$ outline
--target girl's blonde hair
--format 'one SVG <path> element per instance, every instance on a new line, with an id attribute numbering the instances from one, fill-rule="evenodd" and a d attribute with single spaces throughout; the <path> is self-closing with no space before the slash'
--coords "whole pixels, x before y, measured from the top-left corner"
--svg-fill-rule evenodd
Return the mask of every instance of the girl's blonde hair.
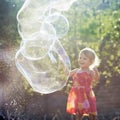
<path id="1" fill-rule="evenodd" d="M 84 54 L 91 60 L 92 64 L 90 66 L 91 69 L 95 67 L 99 66 L 100 62 L 100 61 L 94 50 L 90 48 L 85 48 L 81 50 L 80 53 L 80 54 L 83 53 Z"/>

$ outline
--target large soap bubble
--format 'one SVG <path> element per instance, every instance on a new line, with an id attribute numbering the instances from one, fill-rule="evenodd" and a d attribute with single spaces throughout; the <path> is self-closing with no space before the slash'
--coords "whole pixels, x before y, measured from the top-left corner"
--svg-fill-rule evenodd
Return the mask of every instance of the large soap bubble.
<path id="1" fill-rule="evenodd" d="M 67 74 L 65 72 L 65 68 L 70 69 L 70 63 L 69 58 L 66 53 L 64 49 L 60 43 L 59 41 L 56 41 L 53 49 L 52 49 L 42 58 L 36 61 L 27 59 L 22 55 L 20 51 L 17 52 L 16 57 L 16 65 L 19 70 L 25 77 L 35 91 L 38 92 L 46 94 L 53 92 L 54 92 L 61 89 L 66 85 L 67 79 Z"/>
<path id="2" fill-rule="evenodd" d="M 67 19 L 62 13 L 62 11 L 67 11 L 75 0 L 44 0 L 26 0 L 22 7 L 19 11 L 17 15 L 18 25 L 18 31 L 22 39 L 21 43 L 20 48 L 17 52 L 15 58 L 16 65 L 18 69 L 21 73 L 26 79 L 33 89 L 35 91 L 40 93 L 47 94 L 57 91 L 61 89 L 66 85 L 68 77 L 68 74 L 70 70 L 70 60 L 68 56 L 59 39 L 60 38 L 64 37 L 65 34 L 67 34 L 69 27 L 69 23 Z"/>

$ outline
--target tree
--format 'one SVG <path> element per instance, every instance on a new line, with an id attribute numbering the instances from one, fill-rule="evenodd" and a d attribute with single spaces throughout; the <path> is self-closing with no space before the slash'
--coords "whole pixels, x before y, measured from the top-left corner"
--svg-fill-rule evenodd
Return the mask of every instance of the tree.
<path id="1" fill-rule="evenodd" d="M 111 83 L 116 80 L 119 80 L 120 70 L 120 44 L 119 45 L 120 37 L 120 32 L 119 34 L 120 28 L 120 19 L 115 20 L 117 21 L 113 21 L 113 26 L 111 30 L 110 29 L 103 38 L 102 42 L 100 46 L 100 49 L 101 53 L 100 51 L 101 61 L 102 59 L 101 63 L 101 67 L 100 68 L 102 72 L 101 73 L 103 77 L 102 81 L 106 81 L 106 83 L 109 82 L 107 83 Z"/>

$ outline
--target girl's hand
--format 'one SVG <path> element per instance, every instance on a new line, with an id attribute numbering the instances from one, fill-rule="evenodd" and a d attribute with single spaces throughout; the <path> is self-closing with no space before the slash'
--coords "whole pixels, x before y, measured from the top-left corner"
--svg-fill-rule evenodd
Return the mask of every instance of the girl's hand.
<path id="1" fill-rule="evenodd" d="M 68 73 L 70 73 L 68 68 L 66 66 L 64 71 L 67 76 L 70 74 Z"/>
<path id="2" fill-rule="evenodd" d="M 70 70 L 67 68 L 65 68 L 65 74 L 69 76 L 70 77 L 72 77 L 78 69 Z"/>

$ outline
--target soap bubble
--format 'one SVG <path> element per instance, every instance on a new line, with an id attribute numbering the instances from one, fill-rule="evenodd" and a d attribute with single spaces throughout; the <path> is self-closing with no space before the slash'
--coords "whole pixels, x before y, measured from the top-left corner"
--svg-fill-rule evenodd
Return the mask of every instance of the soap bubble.
<path id="1" fill-rule="evenodd" d="M 17 53 L 15 59 L 16 57 L 16 65 L 18 69 L 25 77 L 33 89 L 34 91 L 39 92 L 45 94 L 46 94 L 57 91 L 61 89 L 66 85 L 68 75 L 65 73 L 65 69 L 69 70 L 70 69 L 70 65 L 69 56 L 68 58 L 67 54 L 62 46 L 59 41 L 56 41 L 53 49 L 47 53 L 44 57 L 39 60 L 30 60 L 26 58 L 21 54 L 20 49 Z"/>
<path id="2" fill-rule="evenodd" d="M 55 13 L 50 15 L 44 20 L 52 24 L 56 31 L 56 34 L 58 38 L 61 38 L 68 32 L 69 28 L 69 23 L 66 17 L 58 13 Z"/>
<path id="3" fill-rule="evenodd" d="M 29 40 L 24 40 L 21 46 L 21 52 L 25 58 L 26 57 L 28 59 L 32 60 L 36 60 L 41 58 L 44 57 L 53 45 L 54 44 L 54 40 L 55 40 L 53 36 L 50 35 L 45 32 L 39 32 L 33 39 Z"/>
<path id="4" fill-rule="evenodd" d="M 76 0 L 45 0 L 26 0 L 22 7 L 21 8 L 18 12 L 17 16 L 18 26 L 18 31 L 22 39 L 20 46 L 20 48 L 17 52 L 15 56 L 15 60 L 16 66 L 21 73 L 26 79 L 33 89 L 35 91 L 40 93 L 47 94 L 60 90 L 66 85 L 71 64 L 70 63 L 70 59 L 62 45 L 59 39 L 63 38 L 66 33 L 67 35 L 67 33 L 69 29 L 69 23 L 67 19 L 62 13 L 63 11 L 67 11 L 70 7 Z"/>
<path id="5" fill-rule="evenodd" d="M 49 35 L 51 37 L 56 37 L 56 31 L 52 24 L 48 23 L 50 22 L 44 21 L 41 25 L 40 31 L 45 33 Z"/>
<path id="6" fill-rule="evenodd" d="M 60 11 L 68 11 L 72 4 L 76 1 L 78 0 L 68 0 L 70 1 L 66 0 L 53 0 L 51 3 L 52 8 L 56 9 Z"/>
<path id="7" fill-rule="evenodd" d="M 39 31 L 41 24 L 47 16 L 46 15 L 46 11 L 48 11 L 49 15 L 55 13 L 50 11 L 53 10 L 55 10 L 59 12 L 60 14 L 63 11 L 68 11 L 70 7 L 76 0 L 68 0 L 70 1 L 66 0 L 34 0 L 36 1 L 30 0 L 26 0 L 22 7 L 21 8 L 18 12 L 17 17 L 18 24 L 18 28 L 19 34 L 20 34 L 22 38 L 31 38 L 32 35 L 38 31 Z"/>

